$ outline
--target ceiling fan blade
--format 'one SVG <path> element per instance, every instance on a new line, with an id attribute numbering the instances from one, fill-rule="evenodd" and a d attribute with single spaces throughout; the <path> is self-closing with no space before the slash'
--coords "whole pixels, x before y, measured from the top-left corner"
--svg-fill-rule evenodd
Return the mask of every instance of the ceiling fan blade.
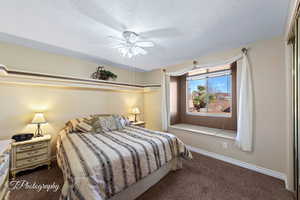
<path id="1" fill-rule="evenodd" d="M 154 43 L 149 41 L 139 41 L 134 44 L 140 47 L 153 47 L 154 45 Z"/>
<path id="2" fill-rule="evenodd" d="M 160 29 L 156 29 L 148 31 L 142 32 L 139 33 L 140 36 L 146 38 L 160 38 L 173 37 L 177 37 L 182 35 L 182 34 L 178 29 L 174 28 L 164 28 Z"/>
<path id="3" fill-rule="evenodd" d="M 124 48 L 124 45 L 118 44 L 120 45 L 115 45 L 109 46 L 114 49 L 119 49 Z"/>
<path id="4" fill-rule="evenodd" d="M 83 0 L 70 0 L 73 5 L 80 13 L 93 19 L 99 23 L 100 23 L 114 30 L 122 32 L 125 30 L 126 30 L 126 26 L 117 20 L 109 14 L 107 13 L 105 9 L 101 8 L 101 3 L 100 3 L 95 0 L 87 0 L 89 1 Z"/>
<path id="5" fill-rule="evenodd" d="M 120 38 L 113 36 L 108 36 L 109 39 L 112 39 L 122 43 L 125 43 L 127 41 L 122 38 Z"/>
<path id="6" fill-rule="evenodd" d="M 139 54 L 146 55 L 148 52 L 144 49 L 140 47 L 136 46 L 135 47 L 131 47 L 133 48 L 131 49 L 133 53 L 133 54 L 138 55 Z"/>

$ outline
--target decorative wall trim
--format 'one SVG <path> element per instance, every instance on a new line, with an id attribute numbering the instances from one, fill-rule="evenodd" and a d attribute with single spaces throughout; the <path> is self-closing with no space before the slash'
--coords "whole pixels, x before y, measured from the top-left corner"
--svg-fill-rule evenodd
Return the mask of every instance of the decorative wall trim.
<path id="1" fill-rule="evenodd" d="M 229 163 L 235 165 L 263 174 L 277 178 L 282 180 L 285 182 L 285 186 L 287 189 L 287 178 L 286 174 L 276 171 L 262 167 L 252 164 L 241 161 L 230 157 L 218 154 L 211 152 L 198 148 L 187 145 L 187 148 L 191 151 L 207 156 L 213 158 Z"/>
<path id="2" fill-rule="evenodd" d="M 152 88 L 160 88 L 160 84 L 135 84 L 119 82 L 111 81 L 100 80 L 79 78 L 75 77 L 55 75 L 23 71 L 9 70 L 4 65 L 0 65 L 0 83 L 8 83 L 21 84 L 32 85 L 45 86 L 77 88 L 97 89 L 101 90 L 124 91 L 147 92 Z"/>

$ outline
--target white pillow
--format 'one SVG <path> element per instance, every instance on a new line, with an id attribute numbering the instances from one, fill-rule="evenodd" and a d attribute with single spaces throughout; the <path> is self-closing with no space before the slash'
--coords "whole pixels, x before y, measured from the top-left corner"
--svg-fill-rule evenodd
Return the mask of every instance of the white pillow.
<path id="1" fill-rule="evenodd" d="M 103 131 L 110 131 L 117 130 L 117 127 L 115 119 L 114 120 L 113 116 L 108 116 L 110 117 L 99 117 L 99 121 Z"/>

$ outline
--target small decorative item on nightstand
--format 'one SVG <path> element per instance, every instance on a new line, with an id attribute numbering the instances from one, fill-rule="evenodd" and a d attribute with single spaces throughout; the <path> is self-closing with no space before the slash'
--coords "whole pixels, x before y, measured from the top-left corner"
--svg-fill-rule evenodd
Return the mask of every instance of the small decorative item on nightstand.
<path id="1" fill-rule="evenodd" d="M 19 142 L 13 142 L 11 145 L 12 149 L 11 150 L 11 173 L 13 178 L 15 178 L 16 173 L 26 170 L 35 168 L 39 166 L 46 165 L 50 168 L 51 160 L 51 150 L 50 146 L 51 136 L 49 135 L 44 135 L 40 137 L 35 137 L 30 140 Z"/>
<path id="2" fill-rule="evenodd" d="M 40 137 L 44 136 L 42 134 L 41 124 L 43 124 L 47 123 L 46 119 L 44 117 L 43 113 L 36 113 L 31 123 L 33 124 L 37 124 L 37 129 L 35 133 L 35 137 Z"/>
<path id="3" fill-rule="evenodd" d="M 143 121 L 136 121 L 138 122 L 133 122 L 131 123 L 132 125 L 141 127 L 145 128 L 146 123 Z"/>

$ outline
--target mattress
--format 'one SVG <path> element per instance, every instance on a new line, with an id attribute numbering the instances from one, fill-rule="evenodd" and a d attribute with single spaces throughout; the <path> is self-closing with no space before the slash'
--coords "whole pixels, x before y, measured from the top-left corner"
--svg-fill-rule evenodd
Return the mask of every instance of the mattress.
<path id="1" fill-rule="evenodd" d="M 119 130 L 100 133 L 67 133 L 63 131 L 60 133 L 57 142 L 57 159 L 64 175 L 65 184 L 62 190 L 61 199 L 91 199 L 103 200 L 110 199 L 122 191 L 158 170 L 175 158 L 181 157 L 187 159 L 191 159 L 192 155 L 183 143 L 174 135 L 134 126 L 127 126 L 126 128 Z"/>

